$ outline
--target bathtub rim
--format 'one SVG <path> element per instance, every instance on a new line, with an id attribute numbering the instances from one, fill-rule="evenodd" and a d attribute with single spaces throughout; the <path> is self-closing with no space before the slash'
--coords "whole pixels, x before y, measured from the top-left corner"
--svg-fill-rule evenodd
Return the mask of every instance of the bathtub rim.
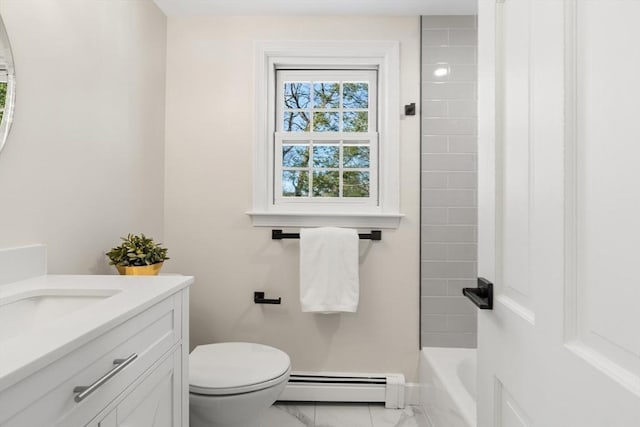
<path id="1" fill-rule="evenodd" d="M 477 350 L 472 348 L 422 347 L 420 354 L 431 367 L 434 374 L 441 383 L 459 410 L 462 417 L 469 426 L 473 427 L 477 427 L 477 404 L 475 399 L 470 395 L 462 382 L 458 377 L 457 367 L 461 360 L 472 358 L 476 361 L 476 370 L 477 368 Z M 445 371 L 451 375 L 444 375 Z"/>

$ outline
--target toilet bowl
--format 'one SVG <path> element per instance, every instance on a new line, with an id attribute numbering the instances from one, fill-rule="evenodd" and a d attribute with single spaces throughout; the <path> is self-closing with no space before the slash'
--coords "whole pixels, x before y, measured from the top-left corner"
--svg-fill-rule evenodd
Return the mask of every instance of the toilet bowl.
<path id="1" fill-rule="evenodd" d="M 189 356 L 189 387 L 190 427 L 259 427 L 261 413 L 275 402 L 287 383 L 291 369 L 289 356 L 282 351 L 266 345 L 240 342 L 232 342 L 203 345 L 196 347 Z"/>

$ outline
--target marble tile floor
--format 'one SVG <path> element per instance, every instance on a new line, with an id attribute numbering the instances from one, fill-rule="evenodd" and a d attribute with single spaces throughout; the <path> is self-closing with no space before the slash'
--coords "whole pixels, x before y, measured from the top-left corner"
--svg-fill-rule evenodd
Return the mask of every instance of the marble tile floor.
<path id="1" fill-rule="evenodd" d="M 261 420 L 261 427 L 429 427 L 425 415 L 419 406 L 408 406 L 404 409 L 386 409 L 383 404 L 337 403 L 311 403 L 289 402 L 275 402 L 265 413 Z"/>

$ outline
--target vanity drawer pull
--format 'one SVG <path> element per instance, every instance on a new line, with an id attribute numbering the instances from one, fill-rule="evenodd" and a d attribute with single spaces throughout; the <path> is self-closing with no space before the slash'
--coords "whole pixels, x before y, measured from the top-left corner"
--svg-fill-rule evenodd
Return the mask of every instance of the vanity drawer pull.
<path id="1" fill-rule="evenodd" d="M 73 390 L 74 393 L 78 393 L 74 399 L 76 402 L 80 402 L 91 394 L 121 371 L 135 360 L 139 356 L 135 353 L 134 353 L 125 359 L 116 359 L 112 362 L 116 366 L 92 384 L 88 386 L 76 386 Z"/>

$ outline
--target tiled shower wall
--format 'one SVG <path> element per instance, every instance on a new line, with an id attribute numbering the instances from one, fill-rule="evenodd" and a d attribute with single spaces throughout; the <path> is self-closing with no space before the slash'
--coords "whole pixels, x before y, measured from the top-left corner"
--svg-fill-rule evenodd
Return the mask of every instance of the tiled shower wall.
<path id="1" fill-rule="evenodd" d="M 476 16 L 424 16 L 422 21 L 422 177 L 421 324 L 421 346 L 475 347 L 477 340 L 476 309 L 461 293 L 462 287 L 474 287 L 477 273 L 477 23 Z"/>

